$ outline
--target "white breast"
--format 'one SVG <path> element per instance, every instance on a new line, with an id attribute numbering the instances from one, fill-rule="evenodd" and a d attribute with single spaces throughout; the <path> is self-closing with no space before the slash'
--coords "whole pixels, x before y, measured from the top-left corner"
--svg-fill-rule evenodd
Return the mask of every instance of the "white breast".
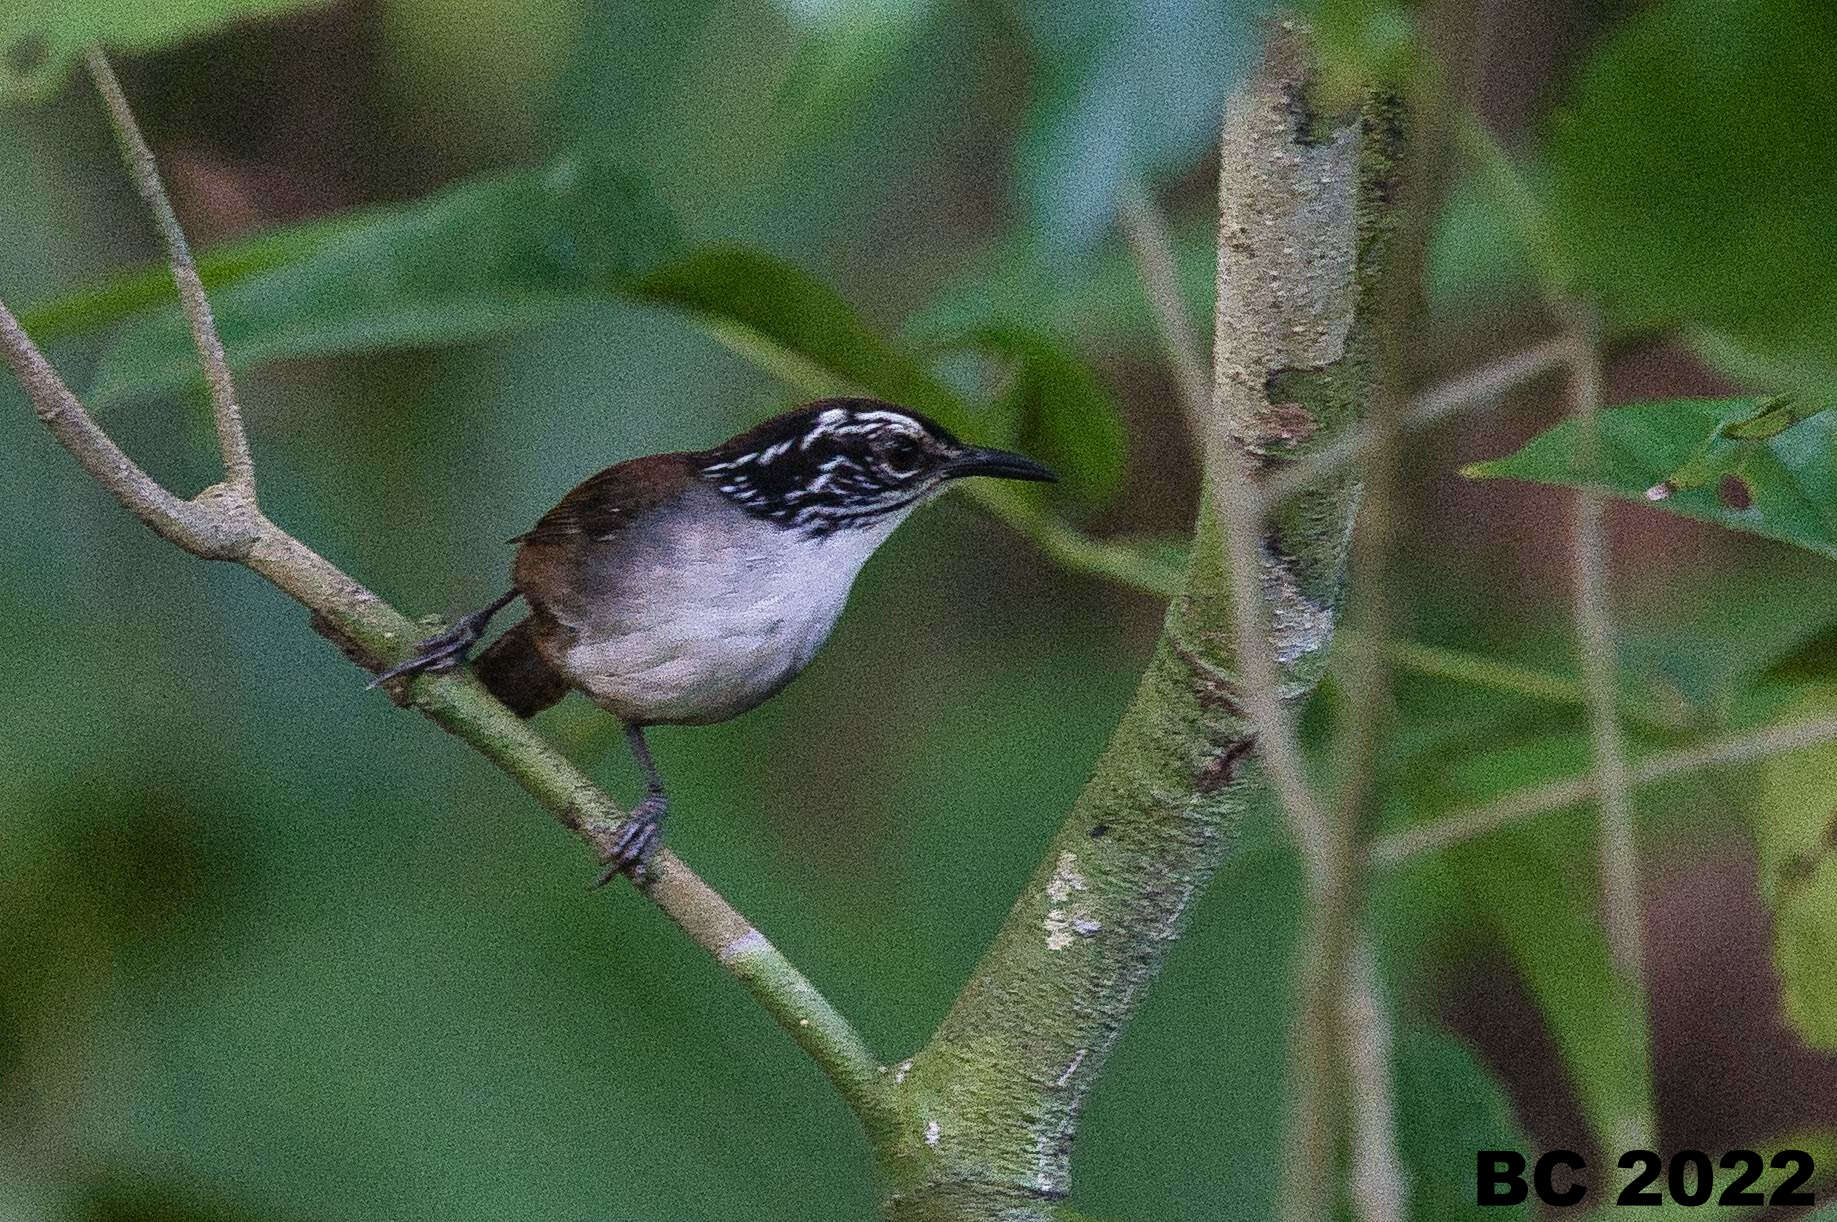
<path id="1" fill-rule="evenodd" d="M 618 566 L 615 596 L 576 623 L 577 641 L 561 663 L 569 678 L 622 720 L 646 724 L 713 722 L 744 712 L 784 687 L 811 659 L 829 635 L 863 563 L 906 515 L 898 512 L 866 528 L 844 529 L 815 540 L 722 506 L 720 512 L 683 514 L 608 559 Z"/>

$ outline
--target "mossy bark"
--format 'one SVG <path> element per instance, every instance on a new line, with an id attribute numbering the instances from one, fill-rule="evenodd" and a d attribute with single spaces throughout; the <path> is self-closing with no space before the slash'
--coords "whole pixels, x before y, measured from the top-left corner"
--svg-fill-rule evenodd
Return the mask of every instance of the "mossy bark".
<path id="1" fill-rule="evenodd" d="M 889 1178 L 884 1214 L 895 1222 L 1054 1219 L 1070 1187 L 1070 1154 L 1082 1104 L 1199 895 L 1228 856 L 1247 812 L 1274 799 L 1255 754 L 1255 734 L 1239 703 L 1229 579 L 1214 515 L 1202 508 L 1188 573 L 1136 693 L 1083 791 L 988 951 L 929 1044 L 894 1071 L 895 1137 L 880 1148 Z M 1216 425 L 1261 471 L 1331 442 L 1363 417 L 1374 392 L 1377 292 L 1393 200 L 1399 118 L 1395 105 L 1376 99 L 1358 113 L 1325 117 L 1312 109 L 1306 38 L 1292 22 L 1273 28 L 1261 67 L 1227 105 L 1223 142 Z M 1317 682 L 1337 617 L 1359 488 L 1353 476 L 1341 474 L 1302 492 L 1276 511 L 1263 538 L 1261 584 L 1271 609 L 1271 641 L 1284 698 L 1299 700 Z"/>

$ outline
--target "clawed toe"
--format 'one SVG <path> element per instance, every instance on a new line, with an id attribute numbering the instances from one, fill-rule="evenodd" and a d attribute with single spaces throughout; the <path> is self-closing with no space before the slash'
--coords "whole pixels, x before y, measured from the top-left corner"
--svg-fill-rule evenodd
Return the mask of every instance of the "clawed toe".
<path id="1" fill-rule="evenodd" d="M 367 686 L 374 688 L 389 680 L 421 672 L 439 672 L 453 669 L 464 663 L 471 649 L 482 637 L 492 618 L 519 595 L 519 591 L 513 590 L 486 607 L 462 617 L 445 633 L 421 641 L 413 657 L 376 675 Z"/>
<path id="2" fill-rule="evenodd" d="M 603 886 L 622 873 L 629 874 L 635 884 L 641 887 L 648 881 L 649 861 L 661 844 L 661 821 L 667 808 L 661 794 L 652 793 L 631 812 L 604 856 L 606 866 L 596 880 L 595 887 Z"/>
<path id="3" fill-rule="evenodd" d="M 389 680 L 421 672 L 439 672 L 453 669 L 463 663 L 471 647 L 477 641 L 479 633 L 462 622 L 461 625 L 445 634 L 422 641 L 413 657 L 376 675 L 367 686 L 374 688 Z"/>

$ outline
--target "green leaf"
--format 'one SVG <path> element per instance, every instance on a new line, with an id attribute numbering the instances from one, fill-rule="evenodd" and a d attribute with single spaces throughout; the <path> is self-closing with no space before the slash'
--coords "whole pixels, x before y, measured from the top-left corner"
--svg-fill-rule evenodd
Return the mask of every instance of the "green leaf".
<path id="1" fill-rule="evenodd" d="M 207 261 L 215 274 L 214 310 L 231 362 L 244 367 L 268 360 L 464 342 L 544 321 L 571 307 L 627 287 L 680 246 L 675 223 L 636 180 L 602 157 L 579 151 L 544 167 L 473 181 L 404 207 L 360 211 L 252 240 Z M 199 385 L 201 377 L 184 319 L 170 306 L 127 322 L 103 355 L 91 395 L 98 401 Z M 112 289 L 77 296 L 34 312 L 40 318 L 93 322 L 147 301 L 140 278 L 131 278 Z"/>
<path id="2" fill-rule="evenodd" d="M 1252 17 L 1258 6 L 1246 0 L 1063 0 L 1059 3 L 1022 6 L 1018 14 L 1038 59 L 1033 93 L 1023 124 L 1017 159 L 1020 190 L 1031 225 L 1057 250 L 1088 244 L 1110 225 L 1126 183 L 1188 164 L 1215 140 L 1218 113 L 1226 93 L 1243 75 L 1258 41 Z"/>
<path id="3" fill-rule="evenodd" d="M 1431 886 L 1455 885 L 1466 901 L 1465 928 L 1476 924 L 1493 929 L 1533 996 L 1576 1088 L 1583 1113 L 1598 1139 L 1610 1144 L 1628 1129 L 1649 1128 L 1653 1108 L 1645 1017 L 1638 998 L 1625 995 L 1613 971 L 1605 937 L 1596 917 L 1591 819 L 1581 810 L 1543 815 L 1534 822 L 1507 825 L 1445 850 L 1411 872 L 1428 875 Z M 1508 793 L 1587 770 L 1591 753 L 1587 733 L 1579 726 L 1483 750 L 1462 750 L 1459 742 L 1437 735 L 1420 740 L 1425 760 L 1439 756 L 1439 765 L 1409 782 L 1414 819 L 1425 820 Z"/>
<path id="4" fill-rule="evenodd" d="M 1644 682 L 1644 695 L 1623 705 L 1624 712 L 1662 712 L 1676 729 L 1704 721 L 1747 723 L 1747 717 L 1736 717 L 1739 704 L 1755 694 L 1756 686 L 1775 688 L 1779 677 L 1790 677 L 1791 664 L 1816 659 L 1818 641 L 1837 619 L 1837 604 L 1832 601 L 1829 563 L 1810 555 L 1783 557 L 1769 549 L 1750 558 L 1732 559 L 1712 578 L 1675 588 L 1664 600 L 1617 626 L 1623 678 Z M 1763 583 L 1768 597 L 1755 598 L 1756 583 Z M 1824 678 L 1837 678 L 1837 672 L 1826 666 Z M 1755 719 L 1765 719 L 1771 714 L 1756 708 Z"/>
<path id="5" fill-rule="evenodd" d="M 897 62 L 899 54 L 923 32 L 937 7 L 933 0 L 776 0 L 776 6 L 801 37 L 797 53 L 774 100 L 783 116 L 807 120 L 812 113 L 831 111 L 858 95 Z"/>
<path id="6" fill-rule="evenodd" d="M 1415 22 L 1407 4 L 1399 0 L 1308 0 L 1299 7 L 1312 26 L 1319 77 L 1319 106 L 1339 109 L 1357 106 L 1361 91 L 1376 84 L 1404 81 L 1423 71 Z"/>
<path id="7" fill-rule="evenodd" d="M 1551 236 L 1548 175 L 1542 165 L 1520 166 L 1477 118 L 1466 114 L 1457 119 L 1453 134 L 1455 142 L 1474 169 L 1468 182 L 1521 249 L 1535 282 L 1548 294 L 1567 295 L 1573 292 L 1574 273 L 1558 243 Z"/>
<path id="8" fill-rule="evenodd" d="M 1117 490 L 1124 464 L 1126 438 L 1119 408 L 1088 367 L 1055 342 L 1020 329 L 991 327 L 974 330 L 940 346 L 945 350 L 966 349 L 997 358 L 994 380 L 1004 386 L 991 413 L 1002 433 L 986 439 L 1017 448 L 1053 467 L 1060 477 L 1059 489 L 1087 504 L 1100 504 Z M 1048 495 L 1045 486 L 1038 487 L 1040 495 Z"/>
<path id="9" fill-rule="evenodd" d="M 1069 498 L 1095 504 L 1115 488 L 1122 460 L 1122 430 L 1113 405 L 1094 377 L 1061 346 L 1016 328 L 989 328 L 970 339 L 1010 364 L 1005 397 L 992 411 L 978 406 L 927 368 L 921 357 L 873 332 L 843 298 L 811 275 L 765 252 L 739 245 L 710 245 L 683 252 L 672 219 L 629 177 L 601 158 L 577 153 L 543 169 L 470 182 L 412 205 L 354 213 L 249 240 L 209 254 L 202 264 L 232 365 L 474 340 L 543 322 L 584 303 L 615 297 L 682 311 L 726 344 L 807 395 L 866 394 L 915 407 L 971 441 L 992 441 L 1002 434 L 1059 467 L 1064 483 L 1042 494 L 989 481 L 970 481 L 966 494 L 1070 568 L 1162 591 L 1178 580 L 1160 553 L 1085 537 L 1044 506 Z M 136 273 L 103 288 L 71 295 L 30 312 L 29 325 L 65 335 L 126 319 L 102 358 L 92 396 L 98 401 L 199 385 L 201 378 L 185 323 L 151 273 Z"/>
<path id="10" fill-rule="evenodd" d="M 1397 1022 L 1394 1062 L 1398 1147 L 1410 1195 L 1407 1217 L 1452 1222 L 1458 1219 L 1521 1219 L 1529 1216 L 1529 1203 L 1518 1207 L 1476 1206 L 1474 1186 L 1476 1152 L 1485 1149 L 1525 1149 L 1525 1143 L 1507 1098 L 1495 1079 L 1463 1044 L 1414 1022 Z"/>
<path id="11" fill-rule="evenodd" d="M 238 22 L 264 19 L 323 4 L 326 0 L 140 0 L 134 4 L 114 0 L 59 0 L 55 3 L 16 3 L 0 8 L 0 101 L 48 95 L 57 85 L 72 61 L 92 45 L 141 52 L 165 46 Z"/>
<path id="12" fill-rule="evenodd" d="M 127 319 L 176 302 L 176 293 L 169 268 L 163 264 L 128 272 L 98 286 L 76 290 L 19 312 L 23 327 L 41 344 L 76 335 L 97 333 Z M 335 239 L 359 213 L 349 213 L 271 230 L 194 255 L 201 280 L 213 293 L 250 276 L 303 259 L 325 241 Z"/>
<path id="13" fill-rule="evenodd" d="M 865 393 L 927 412 L 946 428 L 972 437 L 983 432 L 960 397 L 928 372 L 919 361 L 871 331 L 843 298 L 815 277 L 769 254 L 747 246 L 721 244 L 701 247 L 658 268 L 628 289 L 637 298 L 688 312 L 720 340 L 791 385 L 812 396 Z"/>
<path id="14" fill-rule="evenodd" d="M 1799 345 L 1754 335 L 1740 338 L 1701 324 L 1687 327 L 1682 336 L 1704 361 L 1738 383 L 1769 388 L 1803 397 L 1818 406 L 1837 406 L 1837 372 L 1821 360 L 1809 359 Z"/>
<path id="15" fill-rule="evenodd" d="M 1483 842 L 1451 850 L 1455 871 L 1466 880 L 1470 901 L 1497 931 L 1532 992 L 1575 1083 L 1584 1112 L 1597 1139 L 1609 1145 L 1627 1131 L 1651 1131 L 1653 1104 L 1645 1018 L 1638 998 L 1626 995 L 1617 982 L 1606 941 L 1595 915 L 1592 860 L 1586 837 L 1553 849 L 1551 834 L 1538 828 L 1508 827 L 1490 834 Z"/>
<path id="16" fill-rule="evenodd" d="M 1716 443 L 1722 430 L 1752 417 L 1767 400 L 1744 398 L 1715 400 L 1675 400 L 1616 407 L 1598 415 L 1597 461 L 1586 466 L 1578 453 L 1576 423 L 1563 421 L 1506 458 L 1469 465 L 1462 473 L 1474 478 L 1504 477 L 1568 487 L 1594 487 L 1610 495 L 1653 504 L 1661 510 L 1794 544 L 1829 558 L 1837 558 L 1837 468 L 1833 465 L 1834 413 L 1819 414 L 1769 438 Z M 1652 502 L 1664 482 L 1688 468 L 1691 484 Z"/>
<path id="17" fill-rule="evenodd" d="M 1784 1015 L 1810 1046 L 1837 1049 L 1837 854 L 1831 840 L 1833 813 L 1837 808 L 1837 744 L 1824 744 L 1767 760 L 1759 798 L 1750 811 L 1759 859 L 1761 890 L 1774 911 L 1774 960 L 1781 979 Z M 1812 687 L 1787 719 L 1828 716 L 1837 711 L 1837 688 L 1827 684 Z"/>
<path id="18" fill-rule="evenodd" d="M 1555 179 L 1549 215 L 1552 233 L 1581 284 L 1618 323 L 1636 325 L 1683 323 L 1712 330 L 1781 362 L 1792 359 L 1817 366 L 1829 384 L 1837 381 L 1837 249 L 1828 238 L 1837 228 L 1837 142 L 1828 139 L 1831 62 L 1837 62 L 1837 9 L 1819 0 L 1754 0 L 1734 7 L 1719 0 L 1667 0 L 1643 10 L 1593 55 L 1555 125 L 1551 148 Z"/>

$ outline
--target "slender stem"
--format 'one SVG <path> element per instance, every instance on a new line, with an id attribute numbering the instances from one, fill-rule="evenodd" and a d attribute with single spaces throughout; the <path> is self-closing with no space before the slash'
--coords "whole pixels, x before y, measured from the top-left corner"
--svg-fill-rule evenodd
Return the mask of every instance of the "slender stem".
<path id="1" fill-rule="evenodd" d="M 1490 688 L 1560 705 L 1583 705 L 1587 695 L 1580 682 L 1567 676 L 1459 650 L 1396 638 L 1387 642 L 1387 650 L 1396 666 L 1415 673 Z M 1341 635 L 1350 642 L 1357 632 L 1347 631 Z"/>
<path id="2" fill-rule="evenodd" d="M 1370 858 L 1375 866 L 1397 866 L 1480 837 L 1511 823 L 1576 805 L 1597 796 L 1603 789 L 1599 772 L 1593 772 L 1515 791 L 1497 800 L 1378 838 L 1371 846 Z M 1642 786 L 1711 768 L 1746 763 L 1837 741 L 1837 717 L 1803 720 L 1720 737 L 1686 748 L 1650 756 L 1633 764 L 1627 773 L 1630 785 Z"/>
<path id="3" fill-rule="evenodd" d="M 88 68 L 104 101 L 125 162 L 139 192 L 154 218 L 167 250 L 173 278 L 205 376 L 228 485 L 254 503 L 256 496 L 254 465 L 223 346 L 187 240 L 160 179 L 156 161 L 141 132 L 118 81 L 101 50 L 92 48 L 88 53 Z"/>
<path id="4" fill-rule="evenodd" d="M 1459 411 L 1490 402 L 1508 390 L 1565 364 L 1572 348 L 1567 337 L 1558 337 L 1497 359 L 1418 394 L 1408 410 L 1406 423 L 1409 428 L 1420 428 Z M 1365 425 L 1271 473 L 1260 484 L 1262 503 L 1266 510 L 1311 483 L 1365 457 L 1380 440 L 1375 425 Z"/>
<path id="5" fill-rule="evenodd" d="M 4 303 L 0 301 L 0 346 L 40 420 L 93 478 L 113 492 L 122 505 L 162 537 L 197 555 L 230 559 L 236 533 L 224 531 L 220 513 L 209 505 L 180 498 L 163 487 L 122 451 L 69 390 Z"/>
<path id="6" fill-rule="evenodd" d="M 1240 696 L 1246 715 L 1258 731 L 1257 750 L 1317 884 L 1330 854 L 1329 822 L 1307 784 L 1299 741 L 1284 705 L 1282 681 L 1270 643 L 1271 621 L 1264 586 L 1279 584 L 1275 561 L 1261 545 L 1265 523 L 1254 496 L 1252 479 L 1236 438 L 1223 425 L 1212 428 L 1208 441 L 1208 467 L 1219 474 L 1210 483 L 1212 501 L 1224 526 L 1238 663 L 1244 679 Z"/>
<path id="7" fill-rule="evenodd" d="M 888 1084 L 887 1067 L 879 1060 L 844 1015 L 758 930 L 750 926 L 733 933 L 744 921 L 722 897 L 672 855 L 660 855 L 661 875 L 648 888 L 652 899 L 688 930 L 688 914 L 708 914 L 721 922 L 726 941 L 714 952 L 718 962 L 738 979 L 759 1004 L 824 1072 L 842 1099 L 856 1113 L 876 1148 L 889 1141 L 899 1122 Z M 704 939 L 691 929 L 698 943 L 708 948 L 715 938 Z"/>
<path id="8" fill-rule="evenodd" d="M 1627 761 L 1617 716 L 1617 663 L 1607 586 L 1606 497 L 1586 486 L 1578 494 L 1573 553 L 1575 581 L 1575 623 L 1588 702 L 1599 798 L 1599 855 L 1603 921 L 1617 984 L 1642 1022 L 1637 1055 L 1650 1061 L 1643 1021 L 1646 1010 L 1639 872 Z M 1571 387 L 1580 461 L 1585 471 L 1595 469 L 1598 444 L 1597 418 L 1602 398 L 1600 367 L 1592 318 L 1578 305 L 1570 308 Z M 1625 1117 L 1626 1131 L 1608 1135 L 1622 1147 L 1644 1147 L 1652 1137 L 1653 1121 L 1649 1115 Z"/>
<path id="9" fill-rule="evenodd" d="M 379 670 L 381 658 L 400 656 L 425 630 L 238 499 L 219 504 L 179 500 L 161 488 L 114 445 L 0 304 L 0 342 L 42 420 L 99 484 L 162 536 L 203 559 L 235 559 L 314 612 L 314 625 L 364 666 Z M 879 1066 L 843 1016 L 731 905 L 666 848 L 655 857 L 646 896 L 743 983 L 758 1003 L 815 1059 L 872 1134 L 884 1132 L 891 1121 Z M 612 799 L 467 674 L 416 676 L 411 701 L 420 711 L 489 758 L 604 858 L 624 816 Z"/>
<path id="10" fill-rule="evenodd" d="M 1298 738 L 1282 706 L 1279 677 L 1270 646 L 1268 612 L 1258 580 L 1263 571 L 1256 542 L 1264 533 L 1263 509 L 1254 494 L 1255 485 L 1233 434 L 1231 413 L 1213 401 L 1213 387 L 1221 382 L 1220 370 L 1209 378 L 1199 362 L 1199 343 L 1187 319 L 1175 278 L 1172 240 L 1161 212 L 1138 183 L 1127 194 L 1119 217 L 1128 238 L 1143 288 L 1154 308 L 1163 348 L 1172 366 L 1188 418 L 1205 447 L 1208 469 L 1218 474 L 1208 487 L 1226 533 L 1238 658 L 1245 682 L 1241 694 L 1246 714 L 1259 731 L 1258 752 L 1283 799 L 1284 808 L 1304 845 L 1325 842 L 1317 826 L 1324 818 L 1305 781 Z M 1222 344 L 1215 347 L 1215 363 L 1231 359 Z M 1219 297 L 1224 300 L 1226 273 L 1221 259 Z M 1221 168 L 1220 203 L 1224 206 L 1226 182 Z"/>
<path id="11" fill-rule="evenodd" d="M 1219 271 L 1213 352 L 1214 424 L 1206 435 L 1211 495 L 1225 533 L 1241 704 L 1257 735 L 1258 759 L 1280 802 L 1306 865 L 1307 897 L 1287 1092 L 1281 1200 L 1283 1218 L 1303 1222 L 1330 1217 L 1338 1193 L 1346 1112 L 1346 1050 L 1357 1033 L 1350 1029 L 1343 995 L 1363 894 L 1356 814 L 1325 810 L 1308 786 L 1287 702 L 1304 693 L 1335 626 L 1348 531 L 1325 563 L 1300 560 L 1295 542 L 1327 521 L 1349 526 L 1361 494 L 1356 482 L 1339 474 L 1302 487 L 1295 504 L 1267 518 L 1253 474 L 1288 465 L 1296 436 L 1322 446 L 1345 434 L 1382 398 L 1393 430 L 1398 412 L 1393 388 L 1384 386 L 1383 287 L 1395 217 L 1400 116 L 1388 101 L 1367 106 L 1360 140 L 1342 133 L 1326 156 L 1348 162 L 1318 179 L 1352 184 L 1355 226 L 1322 234 L 1313 210 L 1324 206 L 1304 184 L 1315 171 L 1301 168 L 1300 183 L 1251 167 L 1268 160 L 1295 167 L 1297 136 L 1310 123 L 1305 42 L 1287 25 L 1270 39 L 1265 70 L 1285 80 L 1278 105 L 1254 94 L 1250 106 L 1227 106 L 1221 142 Z M 1362 656 L 1366 697 L 1382 703 L 1386 687 L 1382 617 Z M 1336 350 L 1317 312 L 1325 302 L 1356 303 L 1357 333 Z M 1357 599 L 1375 593 L 1369 563 Z M 1314 426 L 1324 416 L 1342 426 L 1329 431 Z"/>
<path id="12" fill-rule="evenodd" d="M 1143 289 L 1155 316 L 1158 335 L 1174 377 L 1192 436 L 1204 437 L 1212 409 L 1212 384 L 1202 358 L 1200 343 L 1178 286 L 1174 245 L 1165 214 L 1140 182 L 1128 185 L 1119 216 Z"/>
<path id="13" fill-rule="evenodd" d="M 1540 198 L 1480 117 L 1469 111 L 1457 115 L 1452 132 L 1454 144 L 1491 197 L 1491 202 L 1505 214 L 1510 225 L 1524 242 L 1537 276 L 1538 284 L 1545 301 L 1560 315 L 1569 309 L 1567 294 L 1575 277 L 1558 243 L 1553 241 Z"/>
<path id="14" fill-rule="evenodd" d="M 1255 484 L 1230 432 L 1230 415 L 1212 401 L 1219 377 L 1208 377 L 1199 361 L 1199 344 L 1185 313 L 1175 277 L 1172 239 L 1162 213 L 1139 184 L 1132 184 L 1119 213 L 1145 293 L 1153 306 L 1161 339 L 1195 435 L 1204 441 L 1209 469 L 1221 474 L 1211 485 L 1215 507 L 1226 530 L 1239 664 L 1245 680 L 1241 694 L 1246 714 L 1259 730 L 1258 753 L 1273 779 L 1294 830 L 1305 845 L 1324 846 L 1323 816 L 1304 779 L 1299 744 L 1281 701 L 1278 674 L 1269 643 L 1268 611 L 1257 579 L 1261 572 L 1256 543 L 1264 531 L 1264 506 L 1255 498 Z M 1221 344 L 1214 349 L 1215 363 L 1231 359 Z M 1223 302 L 1225 271 L 1221 260 L 1219 299 Z M 1226 183 L 1221 169 L 1220 202 L 1224 206 Z"/>
<path id="15" fill-rule="evenodd" d="M 1174 597 L 1182 587 L 1183 564 L 1177 549 L 1157 549 L 1134 542 L 1093 538 L 1058 516 L 1027 505 L 1013 488 L 990 482 L 980 485 L 968 480 L 967 496 L 974 502 L 1031 542 L 1066 571 L 1104 579 L 1164 599 Z"/>
<path id="16" fill-rule="evenodd" d="M 1360 932 L 1367 889 L 1365 845 L 1375 826 L 1380 805 L 1381 763 L 1393 716 L 1391 562 L 1406 509 L 1398 486 L 1402 461 L 1402 430 L 1408 409 L 1406 344 L 1415 331 L 1431 204 L 1425 198 L 1434 146 L 1435 115 L 1419 88 L 1409 105 L 1410 137 L 1392 188 L 1402 201 L 1384 245 L 1383 275 L 1377 287 L 1376 374 L 1369 413 L 1359 430 L 1367 435 L 1357 537 L 1348 568 L 1348 601 L 1361 624 L 1357 638 L 1345 643 L 1348 713 L 1342 738 L 1343 778 L 1334 819 L 1340 828 L 1335 845 L 1344 858 L 1335 871 L 1346 879 L 1339 891 L 1317 897 L 1321 972 L 1340 992 L 1319 1004 L 1338 1006 L 1338 1047 L 1347 1097 L 1315 1100 L 1316 1107 L 1351 1106 L 1349 1178 L 1353 1201 L 1363 1222 L 1400 1222 L 1406 1208 L 1390 1098 L 1389 1023 L 1378 1007 L 1374 959 Z"/>
<path id="17" fill-rule="evenodd" d="M 1172 367 L 1189 419 L 1204 420 L 1211 412 L 1211 379 L 1201 363 L 1199 346 L 1174 277 L 1174 248 L 1165 215 L 1139 182 L 1131 185 L 1119 214 L 1144 291 L 1154 311 L 1160 343 Z M 1374 644 L 1389 664 L 1405 670 L 1503 690 L 1562 704 L 1583 704 L 1587 696 L 1582 684 L 1564 677 L 1467 653 L 1386 636 Z M 1410 403 L 1402 426 L 1420 427 L 1487 400 L 1565 363 L 1571 350 L 1567 337 L 1557 337 L 1499 358 L 1421 392 Z M 1357 425 L 1327 445 L 1269 471 L 1258 486 L 1260 513 L 1267 513 L 1278 501 L 1395 441 L 1395 429 L 1375 420 Z M 1342 630 L 1342 644 L 1355 656 L 1368 650 L 1363 631 Z M 1365 512 L 1372 513 L 1369 494 Z"/>
<path id="18" fill-rule="evenodd" d="M 1305 919 L 1296 1024 L 1291 1036 L 1282 1216 L 1291 1222 L 1311 1222 L 1329 1215 L 1336 1156 L 1335 1054 L 1344 1028 L 1334 968 L 1344 948 L 1336 944 L 1346 931 L 1336 915 L 1355 906 L 1356 883 L 1345 868 L 1350 858 L 1345 826 L 1322 810 L 1306 781 L 1298 737 L 1281 699 L 1280 680 L 1271 650 L 1269 610 L 1261 587 L 1272 564 L 1262 553 L 1263 522 L 1248 469 L 1232 436 L 1220 425 L 1208 439 L 1209 469 L 1215 472 L 1213 502 L 1224 526 L 1243 710 L 1256 731 L 1257 752 L 1302 854 L 1307 873 L 1308 914 Z"/>
<path id="19" fill-rule="evenodd" d="M 1363 1222 L 1405 1222 L 1408 1195 L 1396 1133 L 1396 1105 L 1391 1070 L 1391 1016 L 1380 991 L 1376 960 L 1367 930 L 1360 930 L 1349 958 L 1344 989 L 1345 1027 L 1348 1032 L 1346 1075 L 1350 1085 L 1353 1139 L 1349 1181 L 1352 1200 Z"/>

